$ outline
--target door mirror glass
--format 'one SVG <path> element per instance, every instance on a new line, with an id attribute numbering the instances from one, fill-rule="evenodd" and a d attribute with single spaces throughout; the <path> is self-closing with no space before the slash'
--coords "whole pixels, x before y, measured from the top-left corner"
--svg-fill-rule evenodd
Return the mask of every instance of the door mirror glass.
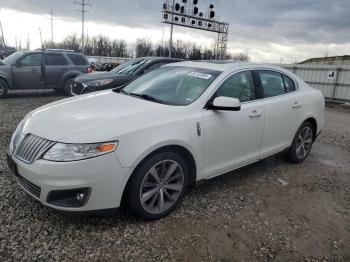
<path id="1" fill-rule="evenodd" d="M 211 109 L 218 110 L 237 111 L 239 111 L 241 108 L 241 104 L 239 99 L 235 98 L 227 97 L 224 96 L 220 96 L 215 98 L 211 106 Z"/>

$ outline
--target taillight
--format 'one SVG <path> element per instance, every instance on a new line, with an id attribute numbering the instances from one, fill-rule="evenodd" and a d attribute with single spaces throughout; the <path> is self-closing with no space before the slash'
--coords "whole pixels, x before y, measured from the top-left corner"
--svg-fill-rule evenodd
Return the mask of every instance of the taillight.
<path id="1" fill-rule="evenodd" d="M 92 73 L 92 71 L 93 71 L 91 67 L 88 67 L 87 69 L 87 73 Z"/>

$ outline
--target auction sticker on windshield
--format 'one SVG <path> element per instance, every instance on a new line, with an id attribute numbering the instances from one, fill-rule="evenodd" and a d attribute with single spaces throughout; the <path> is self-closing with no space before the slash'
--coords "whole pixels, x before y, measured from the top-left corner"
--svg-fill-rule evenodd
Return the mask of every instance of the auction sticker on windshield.
<path id="1" fill-rule="evenodd" d="M 207 80 L 211 78 L 212 76 L 213 75 L 197 72 L 191 72 L 187 75 L 194 77 L 205 79 Z"/>

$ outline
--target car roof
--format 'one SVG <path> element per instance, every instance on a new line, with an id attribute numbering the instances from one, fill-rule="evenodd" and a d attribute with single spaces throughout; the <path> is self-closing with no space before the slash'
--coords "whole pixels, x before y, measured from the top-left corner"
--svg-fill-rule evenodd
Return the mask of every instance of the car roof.
<path id="1" fill-rule="evenodd" d="M 172 61 L 176 62 L 185 61 L 182 59 L 177 58 L 161 57 L 155 57 L 152 56 L 148 57 L 143 57 L 135 58 L 140 60 L 142 59 L 146 59 L 150 61 Z"/>
<path id="2" fill-rule="evenodd" d="M 180 62 L 166 65 L 167 66 L 178 66 L 189 67 L 205 69 L 212 70 L 221 71 L 221 72 L 237 70 L 251 68 L 251 69 L 258 68 L 277 70 L 285 72 L 286 70 L 280 67 L 272 65 L 266 64 L 260 64 L 244 62 L 221 61 L 199 62 L 201 61 L 182 61 L 184 62 Z"/>

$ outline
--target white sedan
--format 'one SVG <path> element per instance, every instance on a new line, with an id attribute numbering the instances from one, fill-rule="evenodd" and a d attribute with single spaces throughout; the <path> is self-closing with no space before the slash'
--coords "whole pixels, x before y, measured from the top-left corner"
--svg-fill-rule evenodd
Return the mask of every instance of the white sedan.
<path id="1" fill-rule="evenodd" d="M 189 187 L 194 186 L 199 180 L 206 180 L 281 152 L 293 163 L 300 163 L 309 155 L 314 140 L 324 127 L 324 98 L 321 92 L 308 86 L 305 82 L 290 72 L 278 67 L 254 64 L 220 64 L 193 62 L 182 62 L 164 66 L 141 77 L 123 88 L 66 99 L 38 108 L 27 115 L 17 128 L 12 138 L 8 155 L 8 163 L 23 189 L 46 206 L 65 211 L 92 211 L 119 208 L 123 203 L 134 215 L 147 219 L 158 219 L 172 212 L 178 205 Z"/>

